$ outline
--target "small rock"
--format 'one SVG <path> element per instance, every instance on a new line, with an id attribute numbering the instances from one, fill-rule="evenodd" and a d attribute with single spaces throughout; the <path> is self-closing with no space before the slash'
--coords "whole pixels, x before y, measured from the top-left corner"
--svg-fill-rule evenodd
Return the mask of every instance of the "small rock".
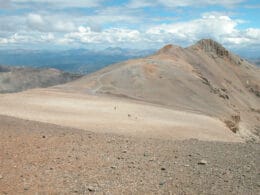
<path id="1" fill-rule="evenodd" d="M 162 181 L 158 184 L 161 186 L 165 184 L 166 182 L 167 181 Z"/>
<path id="2" fill-rule="evenodd" d="M 127 153 L 127 150 L 123 150 L 123 153 Z"/>
<path id="3" fill-rule="evenodd" d="M 131 114 L 128 114 L 128 117 L 131 117 Z"/>
<path id="4" fill-rule="evenodd" d="M 115 166 L 111 166 L 112 169 L 116 169 L 118 167 Z"/>
<path id="5" fill-rule="evenodd" d="M 0 173 L 0 179 L 3 179 L 3 177 Z"/>
<path id="6" fill-rule="evenodd" d="M 206 165 L 207 163 L 207 161 L 203 159 L 197 163 L 200 165 Z"/>
<path id="7" fill-rule="evenodd" d="M 46 138 L 47 137 L 43 135 L 42 138 Z"/>
<path id="8" fill-rule="evenodd" d="M 95 188 L 93 186 L 89 186 L 88 189 L 88 191 L 93 192 L 95 191 Z"/>
<path id="9" fill-rule="evenodd" d="M 187 164 L 185 165 L 184 166 L 184 167 L 188 167 L 191 166 Z"/>
<path id="10" fill-rule="evenodd" d="M 147 156 L 148 156 L 150 155 L 146 152 L 142 155 L 146 157 Z"/>
<path id="11" fill-rule="evenodd" d="M 162 167 L 161 170 L 164 171 L 167 169 L 164 167 Z"/>

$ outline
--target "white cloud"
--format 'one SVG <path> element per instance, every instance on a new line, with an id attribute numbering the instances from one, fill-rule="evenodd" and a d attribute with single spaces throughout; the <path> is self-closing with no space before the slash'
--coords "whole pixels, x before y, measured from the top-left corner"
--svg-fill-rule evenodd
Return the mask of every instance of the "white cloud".
<path id="1" fill-rule="evenodd" d="M 11 4 L 11 0 L 0 0 L 0 8 L 9 8 Z"/>
<path id="2" fill-rule="evenodd" d="M 152 19 L 150 16 L 148 21 L 143 11 L 142 10 L 130 9 L 127 8 L 123 6 L 114 6 L 112 7 L 105 7 L 101 9 L 96 10 L 95 13 L 95 14 L 89 16 L 85 16 L 85 18 L 94 22 L 96 22 L 100 24 L 115 23 L 121 22 L 120 23 L 120 25 L 129 24 L 136 23 L 134 24 L 140 23 L 143 25 L 152 21 Z"/>
<path id="3" fill-rule="evenodd" d="M 240 20 L 233 19 L 224 13 L 214 12 L 204 13 L 200 18 L 188 21 L 178 22 L 173 22 L 169 24 L 152 25 L 152 23 L 146 24 L 147 26 L 141 28 L 133 24 L 132 28 L 122 25 L 129 17 L 131 21 L 126 24 L 132 23 L 136 24 L 136 16 L 133 16 L 129 13 L 123 13 L 120 18 L 120 9 L 117 8 L 100 11 L 98 16 L 72 16 L 69 18 L 65 18 L 66 15 L 50 14 L 44 12 L 27 14 L 23 17 L 13 16 L 0 18 L 0 45 L 31 43 L 38 43 L 47 42 L 56 45 L 67 45 L 72 46 L 75 44 L 82 46 L 98 45 L 103 47 L 114 46 L 120 46 L 141 48 L 158 47 L 168 43 L 179 44 L 183 46 L 189 45 L 203 38 L 213 38 L 226 46 L 236 48 L 255 45 L 260 45 L 260 29 L 255 28 L 239 29 Z M 93 28 L 93 24 L 108 24 L 109 22 L 114 23 L 120 23 L 120 27 L 114 25 L 104 28 Z"/>
<path id="4" fill-rule="evenodd" d="M 0 38 L 0 44 L 8 44 L 8 40 L 5 38 Z"/>
<path id="5" fill-rule="evenodd" d="M 12 16 L 12 15 L 10 16 L 1 16 L 0 19 L 0 33 L 1 31 L 4 32 L 9 32 L 13 33 L 17 31 L 17 30 L 21 30 L 25 29 L 25 19 L 26 21 L 25 17 L 16 16 Z"/>
<path id="6" fill-rule="evenodd" d="M 238 29 L 238 26 L 241 20 L 233 20 L 228 16 L 222 15 L 218 13 L 214 14 L 207 13 L 203 14 L 201 18 L 189 21 L 170 24 L 166 24 L 155 26 L 151 28 L 146 31 L 147 37 L 153 40 L 157 40 L 159 42 L 166 43 L 170 42 L 175 43 L 179 43 L 184 45 L 188 45 L 193 43 L 201 39 L 206 38 L 211 38 L 223 44 L 228 47 L 233 48 L 246 47 L 250 47 L 250 45 L 260 45 L 260 29 L 250 28 L 243 30 Z"/>
<path id="7" fill-rule="evenodd" d="M 183 41 L 187 43 L 191 43 L 202 38 L 209 37 L 213 38 L 220 41 L 225 37 L 237 32 L 236 27 L 238 23 L 234 20 L 227 16 L 211 15 L 202 15 L 202 18 L 186 22 L 182 22 L 170 24 L 165 24 L 156 26 L 151 28 L 147 30 L 147 33 L 155 38 L 158 37 L 164 37 L 163 41 L 166 42 L 170 39 L 170 40 L 174 41 L 174 40 L 178 42 Z"/>
<path id="8" fill-rule="evenodd" d="M 127 6 L 127 7 L 132 8 L 136 8 L 149 7 L 154 6 L 156 2 L 151 1 L 147 0 L 133 0 L 129 2 Z"/>
<path id="9" fill-rule="evenodd" d="M 248 38 L 254 39 L 260 41 L 259 39 L 260 35 L 260 29 L 248 28 L 250 29 L 245 30 L 245 34 L 249 37 Z"/>
<path id="10" fill-rule="evenodd" d="M 234 33 L 229 35 L 229 36 L 223 38 L 222 42 L 223 42 L 226 44 L 230 45 L 234 47 L 235 46 L 239 46 L 241 47 L 253 45 L 259 45 L 260 47 L 260 29 L 250 28 L 249 28 L 245 30 L 238 30 Z"/>
<path id="11" fill-rule="evenodd" d="M 49 42 L 54 43 L 55 39 L 55 36 L 51 33 L 34 33 L 22 32 L 20 33 L 15 33 L 5 38 L 1 38 L 0 36 L 0 45 L 13 44 L 27 44 L 44 43 Z"/>
<path id="12" fill-rule="evenodd" d="M 227 7 L 237 5 L 240 3 L 246 1 L 244 0 L 195 0 L 197 1 L 191 0 L 156 0 L 152 1 L 144 0 L 132 0 L 128 5 L 129 7 L 134 8 L 138 8 L 154 6 L 162 5 L 162 6 L 175 8 L 176 7 L 198 6 L 219 5 Z"/>
<path id="13" fill-rule="evenodd" d="M 260 29 L 255 29 L 251 28 L 244 30 L 239 30 L 237 27 L 240 22 L 239 20 L 234 20 L 227 16 L 218 14 L 212 15 L 206 12 L 201 18 L 185 22 L 157 25 L 150 28 L 145 31 L 120 28 L 111 28 L 98 32 L 92 31 L 90 27 L 79 27 L 77 31 L 65 35 L 60 41 L 62 43 L 73 43 L 73 42 L 93 44 L 100 44 L 109 45 L 107 44 L 119 45 L 123 43 L 129 44 L 134 43 L 136 47 L 147 47 L 152 44 L 155 45 L 160 45 L 170 43 L 175 43 L 185 45 L 191 44 L 203 38 L 212 38 L 228 46 L 235 46 L 255 44 L 260 44 Z"/>
<path id="14" fill-rule="evenodd" d="M 103 31 L 99 32 L 96 32 L 92 31 L 90 27 L 86 27 L 80 26 L 77 32 L 73 32 L 67 34 L 59 41 L 63 43 L 68 43 L 76 41 L 78 42 L 85 43 L 100 43 L 104 44 L 111 43 L 124 43 L 137 42 L 142 40 L 140 36 L 141 36 L 139 31 L 137 30 L 124 29 L 116 28 L 107 29 Z"/>
<path id="15" fill-rule="evenodd" d="M 11 36 L 7 38 L 0 38 L 0 44 L 6 44 L 15 43 L 19 43 L 28 42 L 29 41 L 29 37 L 22 35 L 21 35 L 17 33 L 16 33 Z"/>
<path id="16" fill-rule="evenodd" d="M 60 8 L 71 7 L 95 7 L 101 5 L 102 1 L 103 0 L 10 0 L 13 4 L 17 5 L 28 4 L 43 4 L 53 6 Z"/>
<path id="17" fill-rule="evenodd" d="M 36 14 L 32 13 L 28 15 L 27 19 L 29 24 L 33 26 L 37 26 L 35 27 L 45 25 L 45 23 L 41 15 Z"/>
<path id="18" fill-rule="evenodd" d="M 51 33 L 46 33 L 48 34 L 44 34 L 40 36 L 40 37 L 42 41 L 53 42 L 51 41 L 55 40 L 55 36 Z"/>
<path id="19" fill-rule="evenodd" d="M 158 0 L 158 2 L 165 6 L 170 7 L 176 7 L 193 6 L 202 6 L 213 5 L 230 6 L 238 4 L 246 0 L 195 0 L 197 1 L 191 0 Z"/>
<path id="20" fill-rule="evenodd" d="M 154 1 L 148 0 L 129 0 L 128 4 L 127 2 L 128 7 L 133 8 L 137 8 L 161 5 L 167 7 L 176 7 L 197 6 L 219 5 L 224 6 L 233 6 L 245 1 L 247 0 L 195 0 L 197 1 L 191 0 L 152 0 Z M 2 7 L 7 7 L 4 5 L 8 5 L 12 4 L 15 6 L 30 6 L 30 4 L 35 4 L 33 5 L 42 4 L 49 8 L 68 8 L 77 7 L 81 8 L 86 7 L 97 7 L 102 6 L 104 2 L 107 2 L 104 0 L 0 0 Z"/>
<path id="21" fill-rule="evenodd" d="M 32 13 L 27 16 L 27 23 L 29 28 L 31 28 L 31 30 L 37 30 L 41 32 L 70 32 L 76 29 L 75 25 L 73 22 L 69 21 L 66 19 L 62 19 L 62 17 L 60 16 L 50 15 L 46 15 L 42 16 L 42 15 Z"/>

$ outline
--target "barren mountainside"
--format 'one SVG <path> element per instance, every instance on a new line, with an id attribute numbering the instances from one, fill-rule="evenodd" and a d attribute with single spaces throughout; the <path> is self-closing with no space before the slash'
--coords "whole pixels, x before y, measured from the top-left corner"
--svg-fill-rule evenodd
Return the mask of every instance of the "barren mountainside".
<path id="1" fill-rule="evenodd" d="M 241 136 L 256 138 L 260 131 L 260 85 L 260 69 L 254 65 L 234 54 L 215 41 L 208 39 L 204 39 L 191 46 L 186 48 L 172 45 L 168 45 L 163 48 L 153 55 L 145 58 L 132 60 L 109 66 L 95 73 L 85 76 L 78 80 L 58 87 L 59 88 L 87 92 L 93 94 L 105 94 L 122 97 L 126 97 L 161 105 L 169 108 L 199 113 L 219 118 L 222 121 L 234 132 L 239 132 Z"/>
<path id="2" fill-rule="evenodd" d="M 203 40 L 187 48 L 170 45 L 166 46 L 153 55 L 145 58 L 132 60 L 109 66 L 95 73 L 78 78 L 72 75 L 52 69 L 41 70 L 0 67 L 0 86 L 5 89 L 20 90 L 35 87 L 47 87 L 27 90 L 17 93 L 0 94 L 0 194 L 147 194 L 259 194 L 260 110 L 259 88 L 260 78 L 259 69 L 245 60 L 235 55 L 213 40 Z M 73 79 L 77 79 L 61 85 L 49 86 Z"/>
<path id="3" fill-rule="evenodd" d="M 16 67 L 0 66 L 0 93 L 4 93 L 17 92 L 22 91 L 28 89 L 40 87 L 47 87 L 64 83 L 74 80 L 80 77 L 80 76 L 76 74 L 66 73 L 56 69 L 43 69 Z"/>

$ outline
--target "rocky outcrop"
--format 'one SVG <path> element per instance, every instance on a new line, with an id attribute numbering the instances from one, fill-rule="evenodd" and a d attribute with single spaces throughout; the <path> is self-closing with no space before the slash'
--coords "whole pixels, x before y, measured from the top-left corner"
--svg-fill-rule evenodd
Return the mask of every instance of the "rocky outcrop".
<path id="1" fill-rule="evenodd" d="M 209 55 L 214 59 L 219 58 L 225 58 L 234 64 L 239 65 L 240 65 L 243 63 L 244 59 L 243 59 L 229 51 L 219 43 L 211 39 L 203 39 L 199 41 L 196 44 L 191 46 L 190 48 L 191 48 L 194 50 L 201 50 L 208 54 Z"/>
<path id="2" fill-rule="evenodd" d="M 217 56 L 222 57 L 229 57 L 229 51 L 225 49 L 222 45 L 215 41 L 211 39 L 203 39 L 199 41 L 194 45 L 194 46 L 205 51 L 206 52 L 212 52 L 216 54 Z"/>
<path id="3" fill-rule="evenodd" d="M 240 119 L 241 121 L 240 115 L 233 115 L 232 114 L 231 119 L 227 120 L 224 121 L 226 125 L 233 133 L 237 133 L 239 130 L 239 125 Z"/>

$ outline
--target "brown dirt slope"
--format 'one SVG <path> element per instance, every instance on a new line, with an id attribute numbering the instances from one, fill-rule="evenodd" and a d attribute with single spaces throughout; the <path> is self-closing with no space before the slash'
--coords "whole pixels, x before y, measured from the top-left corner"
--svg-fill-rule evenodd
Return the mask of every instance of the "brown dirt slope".
<path id="1" fill-rule="evenodd" d="M 154 55 L 142 59 L 132 60 L 113 65 L 73 82 L 58 87 L 66 90 L 79 91 L 86 93 L 111 95 L 130 98 L 162 105 L 173 109 L 190 111 L 216 117 L 223 121 L 233 132 L 237 132 L 244 137 L 256 139 L 260 133 L 260 117 L 259 113 L 260 105 L 260 69 L 247 61 L 235 55 L 213 40 L 205 39 L 187 48 L 170 45 L 165 46 Z"/>
<path id="2" fill-rule="evenodd" d="M 100 134 L 48 124 L 17 119 L 4 116 L 0 116 L 0 194 L 242 194 L 259 194 L 260 179 L 259 174 L 259 144 L 247 143 L 235 143 L 207 142 L 195 140 L 178 141 L 129 137 L 110 134 Z"/>
<path id="3" fill-rule="evenodd" d="M 58 125 L 82 129 L 91 129 L 91 131 L 104 133 L 111 132 L 119 134 L 150 138 L 175 139 L 184 139 L 195 138 L 203 140 L 234 142 L 243 141 L 238 135 L 231 132 L 219 119 L 192 112 L 173 110 L 161 106 L 138 101 L 120 98 L 88 95 L 88 94 L 64 91 L 46 88 L 47 89 L 38 89 L 26 91 L 21 93 L 0 95 L 0 114 L 15 117 L 42 122 L 46 122 Z"/>

